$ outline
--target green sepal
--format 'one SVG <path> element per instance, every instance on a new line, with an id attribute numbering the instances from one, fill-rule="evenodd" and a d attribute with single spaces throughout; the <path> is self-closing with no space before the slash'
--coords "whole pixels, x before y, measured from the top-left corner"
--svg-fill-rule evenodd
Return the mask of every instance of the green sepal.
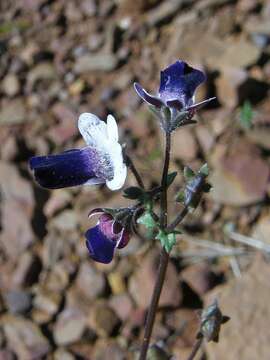
<path id="1" fill-rule="evenodd" d="M 166 106 L 162 106 L 161 110 L 164 118 L 169 124 L 171 120 L 171 113 L 170 108 Z"/>
<path id="2" fill-rule="evenodd" d="M 149 211 L 145 211 L 144 214 L 137 219 L 137 223 L 143 225 L 148 229 L 154 229 L 157 225 L 157 224 L 153 217 Z"/>
<path id="3" fill-rule="evenodd" d="M 186 166 L 184 168 L 184 176 L 187 181 L 192 179 L 193 177 L 194 179 L 195 174 L 193 170 L 190 167 Z"/>
<path id="4" fill-rule="evenodd" d="M 180 191 L 176 196 L 175 201 L 181 203 L 183 203 L 184 205 L 185 199 L 185 193 L 184 191 Z"/>
<path id="5" fill-rule="evenodd" d="M 132 200 L 143 199 L 144 195 L 144 190 L 141 189 L 141 188 L 134 186 L 132 186 L 127 188 L 123 191 L 123 195 L 124 197 Z"/>
<path id="6" fill-rule="evenodd" d="M 201 168 L 200 167 L 199 174 L 204 175 L 206 178 L 209 174 L 209 168 L 207 163 L 205 163 Z"/>
<path id="7" fill-rule="evenodd" d="M 175 179 L 177 175 L 177 174 L 176 170 L 175 172 L 169 173 L 167 176 L 167 187 L 168 187 L 172 184 Z"/>

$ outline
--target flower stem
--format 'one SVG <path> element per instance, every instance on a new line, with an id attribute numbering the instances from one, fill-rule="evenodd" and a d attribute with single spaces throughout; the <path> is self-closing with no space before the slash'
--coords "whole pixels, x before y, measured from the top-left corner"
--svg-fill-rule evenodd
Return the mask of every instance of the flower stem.
<path id="1" fill-rule="evenodd" d="M 188 358 L 186 359 L 189 360 L 193 360 L 195 357 L 203 342 L 203 338 L 199 338 L 201 339 L 197 339 L 193 346 L 192 350 Z"/>
<path id="2" fill-rule="evenodd" d="M 133 162 L 131 158 L 127 155 L 125 155 L 126 157 L 127 166 L 129 167 L 133 174 L 139 186 L 143 189 L 145 189 L 145 187 L 142 179 Z"/>
<path id="3" fill-rule="evenodd" d="M 169 255 L 164 248 L 161 249 L 159 267 L 156 281 L 154 289 L 152 296 L 150 306 L 147 315 L 144 336 L 140 354 L 139 360 L 145 360 L 146 358 L 149 345 L 154 323 L 158 305 L 159 300 L 163 286 L 164 282 L 169 259 Z M 166 140 L 165 157 L 162 177 L 161 184 L 162 191 L 161 195 L 160 208 L 160 223 L 162 228 L 166 228 L 167 224 L 167 178 L 170 160 L 171 138 L 170 133 L 166 133 Z"/>

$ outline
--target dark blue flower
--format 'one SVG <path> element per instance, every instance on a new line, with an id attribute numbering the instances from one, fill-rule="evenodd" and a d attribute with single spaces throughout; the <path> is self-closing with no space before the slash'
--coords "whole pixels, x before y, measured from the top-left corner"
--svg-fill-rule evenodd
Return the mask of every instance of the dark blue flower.
<path id="1" fill-rule="evenodd" d="M 72 149 L 56 155 L 42 156 L 32 157 L 29 162 L 30 167 L 34 172 L 35 179 L 42 187 L 54 189 L 86 184 L 89 185 L 105 183 L 112 190 L 116 190 L 122 187 L 126 178 L 127 168 L 123 161 L 122 149 L 118 141 L 118 129 L 114 118 L 110 114 L 107 119 L 107 124 L 94 115 L 89 113 L 85 113 L 80 116 L 78 125 L 81 133 L 88 146 L 81 149 Z"/>
<path id="2" fill-rule="evenodd" d="M 103 209 L 94 209 L 89 216 L 91 216 L 99 214 L 99 220 L 96 226 L 88 230 L 85 235 L 86 237 L 86 244 L 91 258 L 96 261 L 107 264 L 111 262 L 116 248 L 122 248 L 126 246 L 129 241 L 130 237 L 130 232 L 127 227 L 122 226 L 121 223 L 116 221 L 111 214 L 106 213 Z"/>
<path id="3" fill-rule="evenodd" d="M 160 87 L 157 95 L 151 95 L 137 83 L 133 84 L 137 93 L 146 103 L 150 105 L 152 109 L 158 117 L 164 130 L 169 132 L 182 125 L 190 122 L 196 110 L 214 99 L 211 98 L 196 104 L 194 95 L 197 87 L 206 80 L 205 74 L 201 71 L 193 68 L 183 61 L 177 61 L 161 72 L 160 79 Z"/>

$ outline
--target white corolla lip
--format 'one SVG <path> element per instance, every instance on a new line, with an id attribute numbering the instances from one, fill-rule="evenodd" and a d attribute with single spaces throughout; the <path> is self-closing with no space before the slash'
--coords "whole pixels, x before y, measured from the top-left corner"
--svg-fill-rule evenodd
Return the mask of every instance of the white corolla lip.
<path id="1" fill-rule="evenodd" d="M 119 190 L 124 184 L 127 174 L 127 168 L 123 160 L 122 148 L 118 141 L 118 129 L 116 121 L 112 115 L 108 115 L 107 120 L 107 124 L 99 119 L 97 116 L 91 113 L 84 113 L 80 115 L 78 123 L 79 130 L 88 146 L 95 148 L 99 153 L 103 155 L 103 158 L 109 158 L 110 166 L 107 173 L 111 175 L 111 171 L 113 171 L 113 178 L 110 176 L 104 181 L 110 190 Z"/>

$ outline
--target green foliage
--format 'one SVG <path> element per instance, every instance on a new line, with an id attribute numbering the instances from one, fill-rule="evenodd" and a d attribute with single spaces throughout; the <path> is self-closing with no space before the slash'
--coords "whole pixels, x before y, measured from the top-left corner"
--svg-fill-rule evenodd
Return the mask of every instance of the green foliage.
<path id="1" fill-rule="evenodd" d="M 164 232 L 166 231 L 160 230 L 159 229 L 158 235 L 157 233 L 156 239 L 160 241 L 162 246 L 165 248 L 166 252 L 168 252 L 169 253 L 172 249 L 176 242 L 176 234 L 175 232 L 169 233 Z"/>
<path id="2" fill-rule="evenodd" d="M 167 187 L 168 187 L 172 184 L 175 179 L 177 175 L 177 172 L 171 172 L 173 173 L 169 173 L 167 177 Z"/>
<path id="3" fill-rule="evenodd" d="M 240 112 L 240 123 L 242 127 L 246 129 L 250 129 L 252 125 L 252 121 L 254 116 L 254 112 L 251 105 L 250 101 L 246 100 L 243 105 Z"/>
<path id="4" fill-rule="evenodd" d="M 123 196 L 126 198 L 133 200 L 139 199 L 143 199 L 144 195 L 144 191 L 140 188 L 135 186 L 133 186 L 126 188 L 123 192 Z"/>
<path id="5" fill-rule="evenodd" d="M 195 175 L 194 171 L 190 168 L 191 167 L 186 166 L 184 168 L 184 177 L 186 181 L 187 181 L 193 178 Z"/>
<path id="6" fill-rule="evenodd" d="M 209 168 L 207 163 L 206 163 L 200 168 L 199 172 L 200 174 L 205 176 L 205 177 L 209 175 Z"/>
<path id="7" fill-rule="evenodd" d="M 137 223 L 143 225 L 148 229 L 154 229 L 157 225 L 157 224 L 152 215 L 151 212 L 147 211 L 142 215 L 142 216 L 137 219 Z"/>

